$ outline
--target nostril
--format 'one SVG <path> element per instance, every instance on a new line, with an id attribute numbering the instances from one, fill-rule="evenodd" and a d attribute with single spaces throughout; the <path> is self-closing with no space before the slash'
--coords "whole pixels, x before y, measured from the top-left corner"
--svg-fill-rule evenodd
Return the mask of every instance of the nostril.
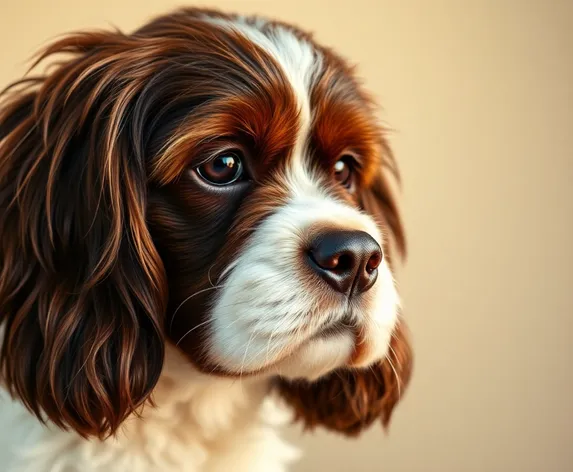
<path id="1" fill-rule="evenodd" d="M 337 254 L 326 256 L 316 249 L 312 249 L 308 251 L 309 258 L 319 267 L 322 269 L 331 271 L 336 269 L 339 263 L 339 257 Z"/>
<path id="2" fill-rule="evenodd" d="M 313 262 L 322 269 L 337 273 L 341 273 L 352 270 L 355 266 L 355 258 L 351 252 L 345 252 L 326 255 L 315 249 L 308 250 L 308 255 Z"/>
<path id="3" fill-rule="evenodd" d="M 368 260 L 366 266 L 366 271 L 368 274 L 372 274 L 379 266 L 382 260 L 382 256 L 381 252 L 376 251 L 378 252 L 373 253 Z"/>
<path id="4" fill-rule="evenodd" d="M 354 268 L 355 264 L 355 258 L 351 251 L 341 252 L 333 252 L 329 250 L 325 251 L 324 248 L 313 248 L 308 251 L 308 255 L 313 262 L 322 269 L 337 273 L 345 272 Z"/>
<path id="5" fill-rule="evenodd" d="M 342 272 L 350 270 L 354 267 L 354 257 L 349 253 L 342 253 L 338 258 L 338 263 L 337 265 L 334 269 L 339 272 Z"/>

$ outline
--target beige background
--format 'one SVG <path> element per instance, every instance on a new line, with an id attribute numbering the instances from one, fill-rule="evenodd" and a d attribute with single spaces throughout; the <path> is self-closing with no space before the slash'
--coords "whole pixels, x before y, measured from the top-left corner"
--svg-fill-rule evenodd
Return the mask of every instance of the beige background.
<path id="1" fill-rule="evenodd" d="M 396 130 L 391 140 L 400 162 L 404 181 L 404 212 L 410 238 L 410 258 L 400 277 L 406 311 L 415 339 L 417 362 L 413 383 L 387 437 L 377 428 L 355 442 L 320 434 L 301 438 L 295 429 L 291 434 L 305 447 L 306 455 L 295 471 L 429 471 L 452 472 L 479 471 L 573 471 L 573 105 L 573 1 L 493 1 L 398 0 L 323 2 L 309 0 L 269 1 L 212 1 L 207 4 L 241 12 L 268 14 L 315 31 L 318 38 L 360 64 L 361 73 L 384 107 L 382 118 Z M 68 30 L 113 24 L 129 30 L 150 17 L 182 3 L 163 0 L 0 0 L 0 86 L 22 73 L 26 58 L 47 39 Z"/>

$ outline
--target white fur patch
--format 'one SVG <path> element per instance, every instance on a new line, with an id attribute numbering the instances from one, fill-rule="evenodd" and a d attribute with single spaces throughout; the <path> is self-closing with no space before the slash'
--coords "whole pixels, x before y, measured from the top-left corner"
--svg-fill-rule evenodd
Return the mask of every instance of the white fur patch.
<path id="1" fill-rule="evenodd" d="M 0 387 L 0 467 L 3 472 L 182 472 L 285 472 L 288 464 L 299 457 L 298 451 L 283 441 L 275 430 L 288 420 L 271 398 L 266 398 L 268 386 L 265 379 L 232 380 L 199 374 L 174 348 L 169 348 L 164 371 L 154 393 L 157 409 L 146 405 L 142 419 L 130 417 L 116 437 L 101 441 L 94 439 L 86 441 L 74 433 L 44 426 L 19 403 L 10 399 Z"/>
<path id="2" fill-rule="evenodd" d="M 211 313 L 209 354 L 213 362 L 228 370 L 241 373 L 270 368 L 269 372 L 295 377 L 315 378 L 347 363 L 353 351 L 350 333 L 343 333 L 326 339 L 311 339 L 325 324 L 343 320 L 349 314 L 347 303 L 325 304 L 324 288 L 305 291 L 299 268 L 305 232 L 315 224 L 331 224 L 341 228 L 366 231 L 382 246 L 382 236 L 377 226 L 369 216 L 327 194 L 321 181 L 310 174 L 301 163 L 302 159 L 292 159 L 288 174 L 280 179 L 288 189 L 290 198 L 287 203 L 262 222 L 236 260 L 231 264 L 223 287 Z M 363 300 L 352 309 L 352 319 L 361 327 L 368 350 L 360 365 L 369 364 L 385 356 L 397 317 L 398 297 L 389 268 L 384 260 L 379 269 L 379 279 L 365 295 Z"/>

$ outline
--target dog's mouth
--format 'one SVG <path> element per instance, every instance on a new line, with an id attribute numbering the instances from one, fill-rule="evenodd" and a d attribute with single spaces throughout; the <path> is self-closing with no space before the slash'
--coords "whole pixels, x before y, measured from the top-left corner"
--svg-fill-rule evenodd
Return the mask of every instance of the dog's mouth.
<path id="1" fill-rule="evenodd" d="M 343 334 L 348 334 L 356 329 L 356 322 L 354 322 L 350 313 L 346 313 L 343 318 L 333 321 L 326 321 L 317 331 L 317 332 L 310 337 L 310 340 L 323 339 Z"/>
<path id="2" fill-rule="evenodd" d="M 360 325 L 350 313 L 334 320 L 326 320 L 321 324 L 313 329 L 313 333 L 299 342 L 289 346 L 283 353 L 264 369 L 268 372 L 289 378 L 318 378 L 334 368 L 342 367 L 350 364 L 357 349 L 355 345 L 359 337 Z"/>

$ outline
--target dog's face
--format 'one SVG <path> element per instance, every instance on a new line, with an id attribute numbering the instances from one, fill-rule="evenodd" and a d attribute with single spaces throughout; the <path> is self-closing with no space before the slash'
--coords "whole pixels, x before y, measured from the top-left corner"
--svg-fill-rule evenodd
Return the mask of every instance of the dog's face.
<path id="1" fill-rule="evenodd" d="M 54 72 L 5 96 L 0 111 L 0 321 L 5 331 L 1 360 L 6 384 L 37 414 L 86 435 L 112 432 L 152 391 L 161 370 L 165 343 L 175 344 L 199 370 L 215 375 L 275 377 L 278 389 L 310 426 L 320 424 L 352 435 L 380 416 L 385 423 L 409 376 L 411 355 L 398 314 L 398 298 L 389 261 L 393 246 L 402 251 L 405 244 L 388 177 L 394 173 L 393 160 L 373 113 L 373 106 L 344 61 L 293 27 L 253 18 L 247 19 L 209 11 L 185 10 L 155 20 L 128 37 L 118 33 L 79 34 L 51 45 L 46 54 L 73 53 Z"/>

